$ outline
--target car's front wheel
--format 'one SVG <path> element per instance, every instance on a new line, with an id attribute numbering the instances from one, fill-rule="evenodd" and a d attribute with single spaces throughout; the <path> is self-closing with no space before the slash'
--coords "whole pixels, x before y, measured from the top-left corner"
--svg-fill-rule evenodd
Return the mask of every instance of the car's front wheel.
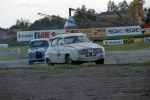
<path id="1" fill-rule="evenodd" d="M 100 59 L 94 62 L 97 64 L 104 64 L 104 59 Z"/>
<path id="2" fill-rule="evenodd" d="M 31 61 L 28 61 L 30 66 L 31 65 L 35 62 Z"/>
<path id="3" fill-rule="evenodd" d="M 70 65 L 74 64 L 74 62 L 71 58 L 70 55 L 67 55 L 66 58 L 66 64 Z"/>
<path id="4" fill-rule="evenodd" d="M 50 66 L 52 65 L 53 67 L 54 63 L 53 62 L 52 64 L 50 59 L 46 59 L 47 64 Z"/>

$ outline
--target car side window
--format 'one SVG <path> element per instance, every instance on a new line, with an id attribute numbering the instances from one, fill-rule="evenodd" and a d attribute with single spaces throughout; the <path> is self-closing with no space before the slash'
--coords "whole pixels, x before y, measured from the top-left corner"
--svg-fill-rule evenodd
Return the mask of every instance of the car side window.
<path id="1" fill-rule="evenodd" d="M 62 38 L 59 38 L 58 42 L 58 46 L 63 45 L 65 44 Z"/>
<path id="2" fill-rule="evenodd" d="M 53 40 L 52 43 L 52 47 L 55 46 L 57 46 L 57 42 L 58 38 L 57 38 Z"/>

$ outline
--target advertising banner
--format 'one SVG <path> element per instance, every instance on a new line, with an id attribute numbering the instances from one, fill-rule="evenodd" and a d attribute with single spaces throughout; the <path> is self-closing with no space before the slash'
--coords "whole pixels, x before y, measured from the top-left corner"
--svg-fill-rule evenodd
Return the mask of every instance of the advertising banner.
<path id="1" fill-rule="evenodd" d="M 60 29 L 62 30 L 50 30 L 50 32 L 49 39 L 53 39 L 56 35 L 62 34 L 66 34 L 66 30 L 64 29 Z"/>
<path id="2" fill-rule="evenodd" d="M 107 28 L 107 36 L 117 36 L 124 35 L 128 35 L 141 34 L 141 30 L 140 26 L 128 26 L 124 27 L 115 27 Z"/>
<path id="3" fill-rule="evenodd" d="M 150 25 L 142 25 L 141 28 L 141 34 L 150 34 Z"/>
<path id="4" fill-rule="evenodd" d="M 103 45 L 116 45 L 123 44 L 123 40 L 103 40 Z"/>
<path id="5" fill-rule="evenodd" d="M 123 39 L 123 43 L 125 44 L 134 43 L 141 43 L 145 42 L 145 39 L 143 38 L 131 38 L 129 39 Z"/>
<path id="6" fill-rule="evenodd" d="M 17 32 L 17 41 L 29 41 L 33 39 L 34 39 L 34 33 L 31 31 L 20 31 L 22 32 Z"/>
<path id="7" fill-rule="evenodd" d="M 66 29 L 66 33 L 83 33 L 87 35 L 89 37 L 102 37 L 107 36 L 107 29 L 105 28 L 91 28 L 87 29 Z"/>
<path id="8" fill-rule="evenodd" d="M 0 44 L 0 48 L 7 48 L 8 46 L 8 44 Z"/>
<path id="9" fill-rule="evenodd" d="M 135 38 L 134 41 L 134 43 L 141 43 L 145 42 L 145 39 L 143 38 Z"/>
<path id="10" fill-rule="evenodd" d="M 52 39 L 56 36 L 54 35 L 63 34 L 67 31 L 63 30 L 40 30 L 38 31 L 25 31 L 17 32 L 17 41 L 29 41 L 33 39 L 43 38 L 47 38 Z"/>
<path id="11" fill-rule="evenodd" d="M 150 42 L 150 37 L 146 37 L 145 40 L 145 42 Z"/>

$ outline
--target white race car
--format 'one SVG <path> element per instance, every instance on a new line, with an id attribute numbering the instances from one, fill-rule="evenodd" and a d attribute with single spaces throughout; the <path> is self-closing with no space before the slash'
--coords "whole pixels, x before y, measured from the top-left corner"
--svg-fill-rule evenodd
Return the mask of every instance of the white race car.
<path id="1" fill-rule="evenodd" d="M 55 36 L 51 43 L 51 47 L 45 52 L 45 60 L 46 60 L 48 65 L 61 64 L 69 64 L 67 65 L 76 64 L 81 64 L 87 62 L 95 62 L 97 64 L 104 64 L 105 52 L 105 51 L 104 47 L 98 44 L 92 43 L 88 37 L 85 34 L 81 33 L 70 33 L 66 34 L 63 34 Z"/>

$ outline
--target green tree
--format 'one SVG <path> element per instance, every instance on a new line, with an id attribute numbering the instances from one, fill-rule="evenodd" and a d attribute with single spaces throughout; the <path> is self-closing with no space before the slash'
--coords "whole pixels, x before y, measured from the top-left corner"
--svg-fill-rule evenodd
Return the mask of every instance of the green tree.
<path id="1" fill-rule="evenodd" d="M 60 28 L 64 28 L 64 23 L 65 25 L 66 20 L 57 18 L 52 18 L 51 21 L 55 23 L 56 27 Z M 59 15 L 56 16 L 61 17 Z"/>
<path id="2" fill-rule="evenodd" d="M 7 30 L 5 28 L 1 28 L 0 26 L 0 30 L 5 31 Z"/>
<path id="3" fill-rule="evenodd" d="M 144 12 L 147 18 L 149 18 L 150 16 L 150 6 L 149 8 L 145 7 L 147 8 L 144 8 Z"/>
<path id="4" fill-rule="evenodd" d="M 109 1 L 107 5 L 107 12 L 112 12 L 118 10 L 118 8 L 114 1 Z"/>
<path id="5" fill-rule="evenodd" d="M 52 20 L 46 17 L 45 17 L 41 19 L 40 20 L 40 21 L 43 25 L 47 27 L 51 26 L 55 26 L 49 21 Z"/>
<path id="6" fill-rule="evenodd" d="M 145 15 L 147 18 L 145 22 L 148 23 L 150 23 L 150 6 L 149 8 L 145 7 L 147 8 L 144 8 L 144 11 Z"/>
<path id="7" fill-rule="evenodd" d="M 128 10 L 129 8 L 129 6 L 126 0 L 124 0 L 124 1 L 119 3 L 118 6 L 118 10 Z"/>
<path id="8" fill-rule="evenodd" d="M 94 9 L 87 9 L 85 5 L 81 5 L 83 6 L 80 8 L 78 6 L 77 10 L 79 10 L 75 12 L 73 17 L 76 18 L 78 18 L 86 20 L 85 17 L 85 16 L 90 20 L 96 20 L 96 17 L 95 17 L 91 15 L 89 15 L 89 14 L 94 14 L 95 16 L 96 12 Z M 90 13 L 88 14 L 82 13 L 84 12 L 88 13 Z M 79 11 L 84 11 L 82 12 Z M 83 20 L 83 22 L 84 22 L 84 21 Z"/>
<path id="9" fill-rule="evenodd" d="M 74 15 L 74 18 L 78 18 L 83 19 L 84 18 L 83 13 L 79 12 L 77 12 L 80 11 L 82 11 L 86 12 L 86 8 L 85 5 L 82 5 L 82 8 L 80 8 L 78 7 L 77 9 L 78 11 L 77 10 Z"/>
<path id="10" fill-rule="evenodd" d="M 27 18 L 27 20 L 20 18 L 22 19 L 17 19 L 16 24 L 11 26 L 10 29 L 21 29 L 22 28 L 24 30 L 28 29 L 28 28 L 31 24 Z"/>
<path id="11" fill-rule="evenodd" d="M 41 19 L 40 20 L 40 21 L 43 25 L 47 27 L 52 26 L 54 26 L 58 28 L 63 28 L 64 27 L 65 21 L 63 20 L 58 19 L 54 17 L 55 18 L 51 17 L 45 17 Z M 59 16 L 59 15 L 58 14 L 58 16 Z"/>
<path id="12" fill-rule="evenodd" d="M 96 15 L 96 11 L 93 9 L 89 9 L 88 8 L 87 13 L 91 14 Z M 90 20 L 95 21 L 96 19 L 96 17 L 91 15 L 87 15 L 87 18 Z"/>
<path id="13" fill-rule="evenodd" d="M 111 4 L 112 4 L 110 0 L 107 5 L 107 12 L 111 12 Z"/>

